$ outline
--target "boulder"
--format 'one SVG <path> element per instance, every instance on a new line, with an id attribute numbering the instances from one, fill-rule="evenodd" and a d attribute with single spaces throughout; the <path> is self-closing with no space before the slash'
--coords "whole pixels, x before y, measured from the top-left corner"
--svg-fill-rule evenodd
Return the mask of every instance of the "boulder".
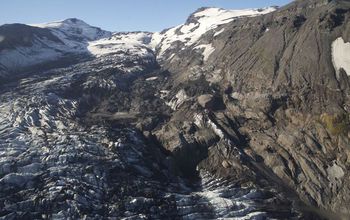
<path id="1" fill-rule="evenodd" d="M 214 96 L 210 94 L 204 94 L 199 96 L 198 96 L 197 100 L 200 106 L 206 109 L 213 110 L 220 110 L 225 108 L 225 107 L 221 98 L 217 96 Z"/>

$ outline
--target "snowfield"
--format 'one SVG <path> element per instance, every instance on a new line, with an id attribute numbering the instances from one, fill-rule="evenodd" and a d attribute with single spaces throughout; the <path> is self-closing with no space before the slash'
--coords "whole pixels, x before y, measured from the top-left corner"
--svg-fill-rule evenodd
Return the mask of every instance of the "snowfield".
<path id="1" fill-rule="evenodd" d="M 332 52 L 333 62 L 338 78 L 339 76 L 339 71 L 341 68 L 344 69 L 347 75 L 350 76 L 350 42 L 344 42 L 344 39 L 341 37 L 335 40 L 332 45 Z"/>
<path id="2" fill-rule="evenodd" d="M 161 56 L 176 42 L 181 42 L 185 44 L 185 46 L 190 46 L 196 43 L 200 38 L 203 35 L 209 31 L 214 29 L 223 24 L 228 23 L 232 21 L 236 18 L 246 16 L 256 16 L 266 14 L 274 11 L 277 8 L 269 7 L 268 8 L 260 9 L 233 10 L 228 10 L 217 8 L 206 8 L 194 14 L 193 15 L 194 20 L 189 23 L 183 24 L 175 27 L 168 30 L 164 33 L 154 33 L 152 40 L 152 46 L 158 49 L 159 56 Z M 219 34 L 220 30 L 217 34 Z"/>
<path id="3" fill-rule="evenodd" d="M 105 38 L 95 41 L 90 41 L 87 49 L 90 53 L 96 56 L 100 56 L 113 53 L 125 53 L 132 54 L 140 56 L 148 56 L 151 50 L 147 46 L 151 39 L 152 34 L 143 32 L 132 32 L 128 33 L 118 33 L 109 38 Z"/>

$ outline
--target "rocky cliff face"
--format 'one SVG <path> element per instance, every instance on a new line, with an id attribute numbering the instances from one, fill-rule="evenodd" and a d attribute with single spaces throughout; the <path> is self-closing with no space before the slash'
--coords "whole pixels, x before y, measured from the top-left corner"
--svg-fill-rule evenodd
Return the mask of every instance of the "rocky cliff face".
<path id="1" fill-rule="evenodd" d="M 138 32 L 126 33 L 110 33 L 75 19 L 41 25 L 8 25 L 0 27 L 0 210 L 0 216 L 4 219 L 37 218 L 49 219 L 84 218 L 168 219 L 203 219 L 226 218 L 251 219 L 345 219 L 349 218 L 350 192 L 349 168 L 350 164 L 349 115 L 350 3 L 344 0 L 322 1 L 294 1 L 285 7 L 238 11 L 204 7 L 191 15 L 185 24 L 157 33 Z"/>
<path id="2" fill-rule="evenodd" d="M 347 177 L 349 146 L 349 78 L 345 60 L 342 65 L 335 64 L 337 56 L 348 57 L 348 53 L 340 51 L 346 50 L 349 40 L 349 1 L 297 1 L 264 16 L 237 19 L 221 26 L 205 34 L 199 41 L 212 49 L 210 55 L 199 57 L 185 50 L 175 53 L 174 57 L 161 63 L 172 72 L 174 94 L 181 90 L 186 98 L 186 104 L 176 109 L 177 114 L 182 111 L 187 112 L 195 106 L 208 112 L 203 114 L 201 109 L 187 118 L 188 122 L 195 124 L 197 129 L 211 126 L 198 126 L 197 116 L 206 122 L 215 124 L 218 140 L 209 146 L 209 152 L 222 145 L 222 140 L 228 137 L 245 153 L 240 154 L 250 157 L 246 161 L 254 161 L 256 166 L 265 166 L 275 174 L 289 188 L 296 192 L 302 200 L 310 204 L 340 213 L 347 213 L 348 199 L 349 181 Z M 222 99 L 211 107 L 205 106 L 195 98 L 204 93 Z M 200 163 L 202 166 L 212 167 L 210 153 L 208 158 Z M 236 168 L 225 168 L 230 176 Z M 192 139 L 194 134 L 188 134 L 185 138 Z M 335 44 L 339 41 L 341 45 L 337 50 Z M 227 158 L 219 159 L 224 163 Z M 162 130 L 158 136 L 164 136 Z M 216 110 L 217 106 L 225 106 Z M 179 124 L 176 129 L 182 129 Z M 226 157 L 232 156 L 229 152 Z"/>

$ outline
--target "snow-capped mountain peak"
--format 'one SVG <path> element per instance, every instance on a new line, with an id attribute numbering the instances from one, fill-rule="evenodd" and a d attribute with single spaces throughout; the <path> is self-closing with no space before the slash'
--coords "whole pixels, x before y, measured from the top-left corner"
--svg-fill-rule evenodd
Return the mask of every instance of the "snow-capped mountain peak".
<path id="1" fill-rule="evenodd" d="M 156 55 L 158 59 L 166 59 L 172 55 L 169 49 L 176 47 L 191 47 L 197 50 L 203 50 L 203 59 L 207 60 L 212 52 L 216 49 L 209 44 L 199 44 L 200 38 L 209 31 L 213 30 L 221 25 L 226 24 L 239 17 L 248 16 L 256 16 L 268 13 L 273 11 L 277 8 L 272 7 L 262 9 L 228 10 L 217 8 L 200 8 L 190 16 L 184 24 L 175 27 L 161 32 L 155 33 L 144 32 L 112 33 L 90 25 L 83 21 L 76 18 L 71 18 L 59 21 L 41 24 L 30 24 L 33 30 L 37 27 L 44 29 L 49 34 L 53 36 L 49 38 L 39 33 L 35 34 L 35 40 L 27 45 L 16 44 L 12 50 L 1 53 L 0 62 L 4 69 L 11 70 L 27 67 L 59 59 L 68 55 L 91 55 L 97 57 L 111 55 L 120 57 L 125 56 L 142 57 L 147 59 Z M 11 59 L 8 57 L 16 57 L 16 59 Z M 56 39 L 52 43 L 50 39 Z"/>
<path id="2" fill-rule="evenodd" d="M 82 20 L 75 18 L 69 18 L 67 19 L 62 20 L 58 21 L 55 21 L 47 23 L 37 24 L 31 24 L 31 26 L 34 26 L 44 28 L 61 28 L 61 27 L 69 25 L 70 26 L 91 26 Z"/>
<path id="3" fill-rule="evenodd" d="M 228 23 L 239 17 L 256 16 L 266 14 L 274 11 L 277 9 L 274 7 L 266 7 L 268 8 L 256 9 L 233 10 L 229 10 L 218 8 L 200 8 L 190 16 L 187 20 L 185 24 L 179 25 L 175 27 L 162 32 L 156 33 L 154 34 L 152 42 L 153 47 L 157 47 L 159 56 L 162 56 L 168 49 L 172 47 L 173 43 L 180 42 L 184 44 L 184 46 L 189 46 L 195 44 L 201 36 L 207 32 L 216 28 L 220 25 Z"/>
<path id="4" fill-rule="evenodd" d="M 103 38 L 111 36 L 111 32 L 102 30 L 101 28 L 95 27 L 88 24 L 83 21 L 76 18 L 71 18 L 60 21 L 53 22 L 41 24 L 31 24 L 31 26 L 34 26 L 43 28 L 47 28 L 51 29 L 57 33 L 57 31 L 62 33 L 69 37 L 80 38 L 91 41 L 93 40 L 97 40 Z"/>

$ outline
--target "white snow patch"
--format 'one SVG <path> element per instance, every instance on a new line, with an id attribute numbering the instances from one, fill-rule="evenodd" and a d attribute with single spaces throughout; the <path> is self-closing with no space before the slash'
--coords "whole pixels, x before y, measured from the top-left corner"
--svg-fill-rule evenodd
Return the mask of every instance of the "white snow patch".
<path id="1" fill-rule="evenodd" d="M 203 115 L 199 114 L 195 114 L 194 117 L 195 121 L 194 122 L 196 126 L 200 128 L 204 126 L 204 119 Z"/>
<path id="2" fill-rule="evenodd" d="M 213 130 L 215 134 L 219 136 L 220 138 L 224 138 L 225 136 L 225 135 L 221 129 L 211 120 L 208 120 L 208 123 Z"/>
<path id="3" fill-rule="evenodd" d="M 207 61 L 209 57 L 215 50 L 215 49 L 211 44 L 208 44 L 204 45 L 200 45 L 195 47 L 195 49 L 204 49 L 202 53 L 203 57 L 203 60 L 206 61 Z"/>
<path id="4" fill-rule="evenodd" d="M 344 69 L 347 75 L 350 76 L 350 42 L 345 43 L 342 37 L 338 37 L 332 44 L 332 57 L 334 66 L 337 73 L 338 78 L 339 76 L 339 71 L 341 68 Z"/>
<path id="5" fill-rule="evenodd" d="M 168 60 L 172 60 L 174 58 L 175 54 L 174 53 L 169 56 Z"/>
<path id="6" fill-rule="evenodd" d="M 334 180 L 343 178 L 345 174 L 342 168 L 335 163 L 333 165 L 328 167 L 327 170 L 328 175 L 329 179 Z"/>
<path id="7" fill-rule="evenodd" d="M 217 31 L 214 35 L 214 37 L 215 37 L 219 35 L 224 32 L 225 28 L 220 29 L 222 30 Z"/>
<path id="8" fill-rule="evenodd" d="M 174 110 L 175 110 L 181 105 L 189 98 L 184 90 L 183 89 L 181 90 L 176 94 L 174 98 L 172 98 L 169 102 L 165 103 L 172 108 Z"/>
<path id="9" fill-rule="evenodd" d="M 0 43 L 5 40 L 5 37 L 1 35 L 0 36 Z"/>
<path id="10" fill-rule="evenodd" d="M 164 37 L 163 34 L 162 34 L 159 32 L 155 32 L 154 34 L 153 32 L 152 38 L 150 44 L 150 46 L 154 49 L 156 49 L 158 46 L 162 41 Z"/>
<path id="11" fill-rule="evenodd" d="M 147 81 L 153 81 L 158 79 L 158 77 L 150 77 L 145 80 Z"/>

